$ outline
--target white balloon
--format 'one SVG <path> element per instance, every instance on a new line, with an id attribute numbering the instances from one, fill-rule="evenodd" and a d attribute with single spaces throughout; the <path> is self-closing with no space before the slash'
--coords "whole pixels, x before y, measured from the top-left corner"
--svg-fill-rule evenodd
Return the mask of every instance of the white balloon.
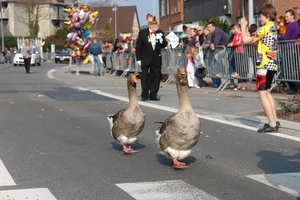
<path id="1" fill-rule="evenodd" d="M 82 8 L 79 12 L 79 18 L 82 19 L 84 18 L 84 12 Z"/>
<path id="2" fill-rule="evenodd" d="M 67 36 L 68 39 L 72 38 L 73 34 L 74 33 L 68 33 Z"/>

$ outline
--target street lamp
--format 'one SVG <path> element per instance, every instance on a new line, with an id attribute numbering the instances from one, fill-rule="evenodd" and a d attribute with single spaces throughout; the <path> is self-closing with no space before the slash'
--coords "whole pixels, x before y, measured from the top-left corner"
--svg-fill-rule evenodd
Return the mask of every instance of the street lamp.
<path id="1" fill-rule="evenodd" d="M 116 12 L 115 13 L 115 29 L 114 27 L 115 31 L 115 38 L 117 38 L 117 5 L 118 7 L 117 3 L 114 3 L 113 6 L 112 11 Z M 127 0 L 122 0 L 125 1 L 129 1 Z"/>
<path id="2" fill-rule="evenodd" d="M 115 31 L 115 39 L 117 36 L 117 3 L 114 3 L 113 6 L 112 10 L 115 12 L 115 29 L 114 27 Z"/>
<path id="3" fill-rule="evenodd" d="M 153 0 L 153 15 L 156 16 L 155 9 L 155 0 Z"/>

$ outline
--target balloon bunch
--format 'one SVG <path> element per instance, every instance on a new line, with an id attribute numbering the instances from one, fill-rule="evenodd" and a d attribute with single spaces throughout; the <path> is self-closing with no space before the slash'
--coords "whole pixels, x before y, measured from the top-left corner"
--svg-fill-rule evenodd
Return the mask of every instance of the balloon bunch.
<path id="1" fill-rule="evenodd" d="M 98 11 L 91 12 L 90 6 L 86 5 L 83 5 L 79 7 L 81 8 L 68 8 L 63 10 L 68 13 L 70 19 L 71 20 L 64 23 L 68 25 L 69 25 L 70 33 L 67 34 L 67 38 L 65 42 L 65 47 L 69 47 L 73 50 L 71 56 L 73 56 L 75 60 L 84 59 L 87 57 L 89 48 L 92 44 L 92 42 L 89 38 L 90 33 L 91 35 L 90 29 L 93 25 L 98 15 Z"/>

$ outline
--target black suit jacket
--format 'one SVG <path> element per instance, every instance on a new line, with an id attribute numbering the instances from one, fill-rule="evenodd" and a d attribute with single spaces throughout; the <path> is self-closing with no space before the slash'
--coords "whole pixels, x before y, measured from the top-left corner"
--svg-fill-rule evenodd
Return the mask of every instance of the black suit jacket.
<path id="1" fill-rule="evenodd" d="M 154 51 L 152 45 L 149 40 L 150 35 L 149 28 L 145 28 L 147 29 L 140 30 L 139 33 L 136 44 L 136 55 L 137 61 L 141 61 L 142 66 L 149 66 L 149 65 L 153 59 L 155 67 L 161 67 L 162 63 L 161 56 L 161 48 L 165 48 L 167 46 L 167 42 L 165 38 L 164 32 L 160 29 L 156 31 L 156 35 L 157 34 L 161 33 L 162 35 L 163 43 L 162 41 L 162 45 L 159 40 L 156 40 L 156 43 Z"/>

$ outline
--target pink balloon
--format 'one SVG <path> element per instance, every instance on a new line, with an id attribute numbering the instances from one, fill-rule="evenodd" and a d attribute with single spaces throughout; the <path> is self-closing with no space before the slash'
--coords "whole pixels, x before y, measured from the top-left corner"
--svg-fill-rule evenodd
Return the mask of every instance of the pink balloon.
<path id="1" fill-rule="evenodd" d="M 79 13 L 78 12 L 74 12 L 72 16 L 72 21 L 73 23 L 78 21 Z"/>
<path id="2" fill-rule="evenodd" d="M 92 42 L 91 40 L 87 39 L 84 44 L 83 47 L 84 52 L 86 50 L 91 46 Z"/>
<path id="3" fill-rule="evenodd" d="M 74 43 L 77 39 L 78 34 L 77 31 L 73 33 L 75 34 L 72 35 L 72 40 Z"/>

